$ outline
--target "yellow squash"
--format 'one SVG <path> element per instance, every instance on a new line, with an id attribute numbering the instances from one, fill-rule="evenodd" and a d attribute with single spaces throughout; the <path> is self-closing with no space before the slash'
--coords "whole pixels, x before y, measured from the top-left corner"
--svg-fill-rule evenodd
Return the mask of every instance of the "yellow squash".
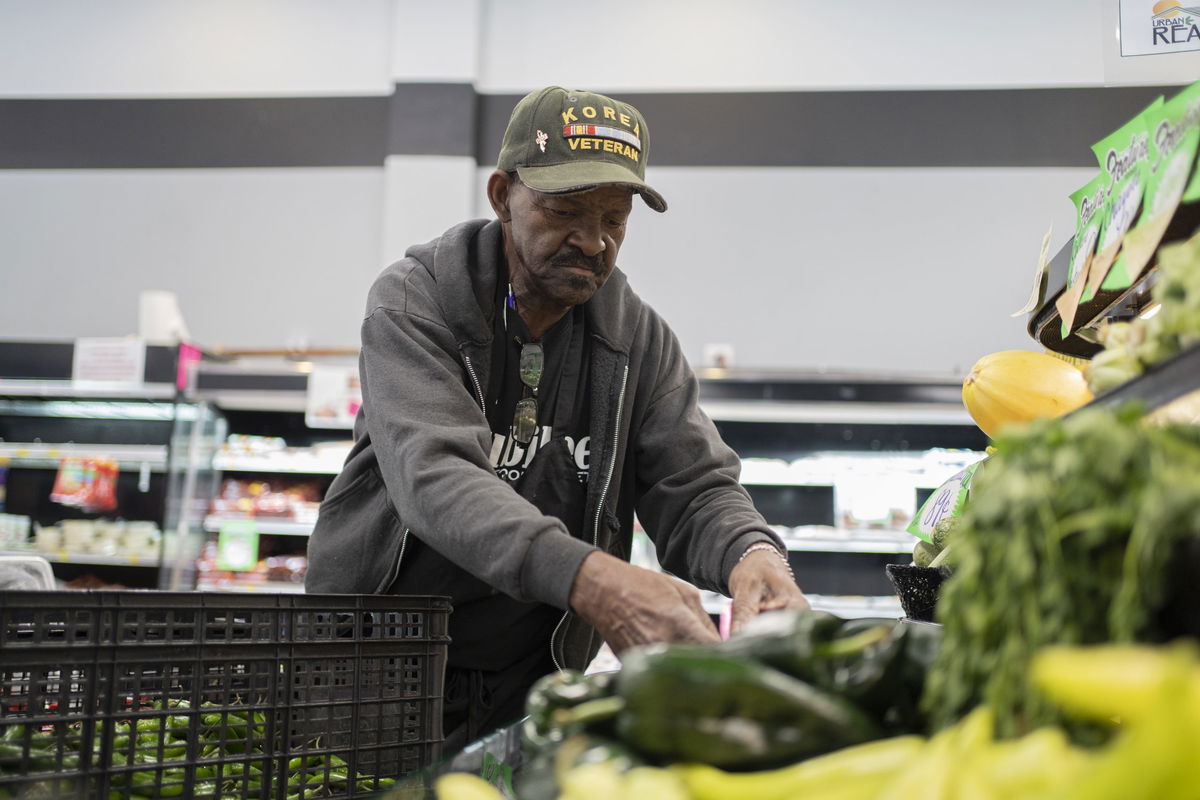
<path id="1" fill-rule="evenodd" d="M 1084 374 L 1076 367 L 1051 355 L 1031 351 L 1010 350 L 988 354 L 976 363 L 963 383 L 963 402 L 975 422 L 990 437 L 994 437 L 1004 425 L 1025 423 L 1035 419 L 1056 417 L 1078 408 L 1092 399 Z"/>

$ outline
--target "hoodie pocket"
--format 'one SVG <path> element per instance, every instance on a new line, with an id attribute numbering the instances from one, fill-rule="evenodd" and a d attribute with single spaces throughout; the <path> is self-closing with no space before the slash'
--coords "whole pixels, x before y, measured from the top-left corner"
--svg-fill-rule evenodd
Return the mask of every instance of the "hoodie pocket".
<path id="1" fill-rule="evenodd" d="M 317 522 L 308 544 L 308 569 L 306 577 L 306 590 L 310 592 L 349 593 L 367 594 L 375 592 L 393 568 L 403 542 L 403 527 L 387 496 L 386 488 L 377 467 L 373 465 L 321 503 Z"/>

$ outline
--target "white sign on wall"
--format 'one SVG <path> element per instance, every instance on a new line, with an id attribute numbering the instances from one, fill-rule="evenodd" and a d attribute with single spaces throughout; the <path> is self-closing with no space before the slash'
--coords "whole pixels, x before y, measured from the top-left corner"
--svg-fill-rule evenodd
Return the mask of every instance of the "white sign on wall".
<path id="1" fill-rule="evenodd" d="M 1194 51 L 1200 51 L 1200 0 L 1120 0 L 1119 31 L 1121 57 L 1156 55 Z"/>
<path id="2" fill-rule="evenodd" d="M 140 384 L 143 380 L 146 348 L 144 340 L 137 338 L 105 338 L 80 338 L 75 340 L 73 356 L 72 377 L 77 384 Z"/>
<path id="3" fill-rule="evenodd" d="M 306 412 L 306 425 L 311 428 L 333 428 L 348 429 L 353 428 L 358 409 L 362 404 L 362 395 L 357 366 L 315 365 L 308 377 Z"/>

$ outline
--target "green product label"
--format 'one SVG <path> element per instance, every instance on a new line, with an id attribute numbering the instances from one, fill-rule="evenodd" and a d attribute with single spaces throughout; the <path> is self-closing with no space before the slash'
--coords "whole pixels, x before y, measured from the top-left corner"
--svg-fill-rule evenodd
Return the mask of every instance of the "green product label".
<path id="1" fill-rule="evenodd" d="M 1160 96 L 1149 106 L 1119 129 L 1095 144 L 1092 148 L 1101 168 L 1109 177 L 1108 200 L 1097 252 L 1103 253 L 1119 245 L 1137 217 L 1146 185 L 1146 177 L 1150 154 L 1150 132 L 1147 128 L 1147 119 L 1159 116 L 1164 99 Z M 1117 259 L 1111 266 L 1100 289 L 1119 289 L 1130 285 L 1133 277 L 1128 275 L 1121 260 Z"/>
<path id="2" fill-rule="evenodd" d="M 961 516 L 969 496 L 972 481 L 977 469 L 983 462 L 982 460 L 965 468 L 943 483 L 923 504 L 907 528 L 907 532 L 925 541 L 930 543 L 934 527 L 943 519 Z"/>
<path id="3" fill-rule="evenodd" d="M 1173 139 L 1178 138 L 1180 142 L 1173 148 L 1177 158 L 1188 176 L 1186 185 L 1180 198 L 1181 203 L 1192 203 L 1200 200 L 1200 159 L 1196 156 L 1200 148 L 1200 81 L 1197 81 L 1179 92 L 1168 104 L 1171 108 L 1170 119 L 1172 126 L 1164 129 L 1163 135 L 1167 141 L 1160 148 L 1167 149 L 1174 143 Z"/>
<path id="4" fill-rule="evenodd" d="M 511 766 L 504 763 L 490 752 L 484 752 L 480 774 L 483 779 L 497 789 L 505 799 L 517 797 L 513 787 L 513 770 Z"/>
<path id="5" fill-rule="evenodd" d="M 218 569 L 226 571 L 248 571 L 254 569 L 258 562 L 259 546 L 259 535 L 255 522 L 239 520 L 223 522 L 218 535 L 216 561 Z"/>
<path id="6" fill-rule="evenodd" d="M 1200 80 L 1180 92 L 1160 107 L 1157 114 L 1147 114 L 1147 128 L 1150 134 L 1150 155 L 1147 173 L 1144 208 L 1141 220 L 1146 220 L 1172 210 L 1184 196 L 1186 190 L 1193 190 L 1189 183 L 1200 185 L 1200 181 L 1193 173 L 1193 164 L 1200 135 Z"/>
<path id="7" fill-rule="evenodd" d="M 1076 209 L 1076 225 L 1068 268 L 1067 286 L 1073 284 L 1087 258 L 1094 253 L 1101 226 L 1101 221 L 1106 204 L 1109 177 L 1107 173 L 1101 172 L 1085 185 L 1069 196 Z"/>

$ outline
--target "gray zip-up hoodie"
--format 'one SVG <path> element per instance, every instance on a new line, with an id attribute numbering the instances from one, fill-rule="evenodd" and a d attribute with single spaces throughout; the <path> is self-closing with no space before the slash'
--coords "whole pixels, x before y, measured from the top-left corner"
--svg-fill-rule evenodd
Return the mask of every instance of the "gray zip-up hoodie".
<path id="1" fill-rule="evenodd" d="M 628 561 L 635 513 L 655 545 L 662 568 L 701 587 L 726 593 L 729 574 L 746 547 L 763 540 L 783 548 L 738 482 L 739 461 L 698 406 L 698 385 L 675 337 L 661 317 L 637 297 L 618 268 L 585 306 L 590 362 L 591 437 L 585 540 L 572 538 L 561 520 L 543 515 L 497 476 L 489 459 L 492 436 L 484 411 L 497 280 L 505 274 L 500 222 L 477 220 L 458 225 L 431 242 L 410 248 L 404 259 L 384 270 L 372 286 L 361 331 L 360 370 L 364 402 L 355 425 L 355 445 L 327 495 L 309 545 L 308 592 L 414 593 L 404 571 L 404 551 L 413 536 L 446 559 L 464 587 L 482 582 L 518 600 L 535 600 L 568 611 L 568 596 L 580 563 L 596 547 Z M 559 668 L 583 668 L 600 646 L 595 630 L 568 612 L 553 633 L 550 652 Z M 452 578 L 442 593 L 454 597 L 461 583 Z"/>

